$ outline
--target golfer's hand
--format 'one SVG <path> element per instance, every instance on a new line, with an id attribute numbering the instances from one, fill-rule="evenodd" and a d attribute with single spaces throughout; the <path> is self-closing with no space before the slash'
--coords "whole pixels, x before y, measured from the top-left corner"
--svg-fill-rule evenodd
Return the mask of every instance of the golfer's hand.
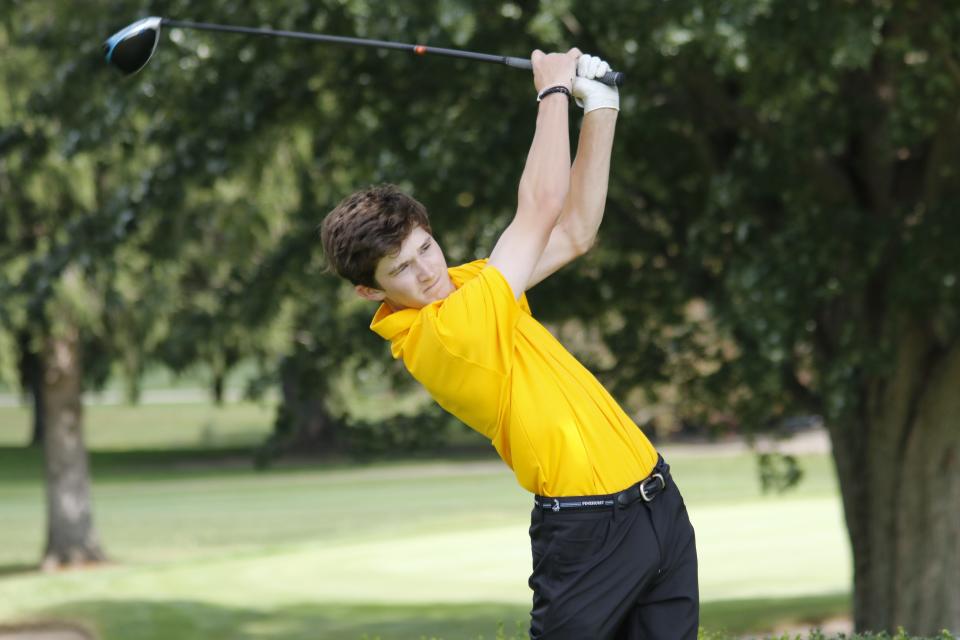
<path id="1" fill-rule="evenodd" d="M 539 49 L 534 51 L 531 56 L 531 61 L 533 68 L 535 86 L 538 93 L 544 89 L 555 86 L 563 86 L 571 90 L 577 67 L 577 59 L 582 55 L 576 47 L 565 53 L 557 53 L 545 54 Z"/>
<path id="2" fill-rule="evenodd" d="M 598 57 L 585 54 L 579 57 L 577 64 L 577 72 L 572 85 L 572 92 L 576 100 L 577 105 L 583 108 L 585 113 L 598 109 L 614 109 L 619 111 L 619 95 L 617 87 L 604 84 L 594 78 L 601 78 L 611 70 L 609 64 Z"/>

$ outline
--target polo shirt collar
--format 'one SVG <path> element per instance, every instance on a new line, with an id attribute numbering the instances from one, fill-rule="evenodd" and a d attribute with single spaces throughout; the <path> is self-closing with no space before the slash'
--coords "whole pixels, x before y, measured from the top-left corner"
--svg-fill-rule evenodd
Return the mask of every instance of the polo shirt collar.
<path id="1" fill-rule="evenodd" d="M 410 308 L 394 311 L 385 303 L 381 303 L 370 324 L 370 329 L 385 339 L 391 342 L 391 350 L 395 358 L 400 356 L 406 335 L 422 310 Z M 463 284 L 465 279 L 461 269 L 456 268 L 448 268 L 448 273 L 456 289 L 460 288 Z"/>
<path id="2" fill-rule="evenodd" d="M 385 339 L 394 342 L 402 337 L 409 329 L 419 314 L 420 310 L 410 308 L 394 311 L 386 303 L 382 303 L 373 318 L 370 327 L 373 331 Z"/>

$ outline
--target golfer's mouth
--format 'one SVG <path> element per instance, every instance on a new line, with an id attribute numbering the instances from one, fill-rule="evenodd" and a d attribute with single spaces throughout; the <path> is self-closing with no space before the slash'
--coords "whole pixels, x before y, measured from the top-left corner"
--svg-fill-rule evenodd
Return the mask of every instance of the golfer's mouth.
<path id="1" fill-rule="evenodd" d="M 439 283 L 440 279 L 438 276 L 429 286 L 427 286 L 423 291 L 424 293 L 428 293 L 432 289 Z"/>

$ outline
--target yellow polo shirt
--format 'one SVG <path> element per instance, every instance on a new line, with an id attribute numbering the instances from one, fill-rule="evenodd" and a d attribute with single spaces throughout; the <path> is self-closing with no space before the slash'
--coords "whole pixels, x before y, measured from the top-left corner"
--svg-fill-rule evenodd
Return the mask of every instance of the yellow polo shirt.
<path id="1" fill-rule="evenodd" d="M 518 302 L 502 273 L 482 260 L 448 269 L 457 291 L 421 309 L 405 309 L 394 312 L 384 303 L 375 314 L 370 328 L 391 343 L 393 358 L 402 358 L 407 369 L 443 408 L 490 439 L 500 456 L 513 470 L 520 485 L 532 493 L 553 497 L 610 494 L 626 488 L 648 475 L 656 464 L 658 454 L 647 438 L 598 381 L 532 315 L 524 294 Z"/>

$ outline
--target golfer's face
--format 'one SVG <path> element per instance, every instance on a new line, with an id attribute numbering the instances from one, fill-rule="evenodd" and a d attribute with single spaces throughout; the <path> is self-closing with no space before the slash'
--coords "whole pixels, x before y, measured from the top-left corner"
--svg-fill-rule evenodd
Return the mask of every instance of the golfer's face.
<path id="1" fill-rule="evenodd" d="M 385 294 L 385 299 L 394 309 L 409 308 L 421 308 L 435 301 L 443 299 L 455 289 L 448 275 L 446 262 L 441 249 L 433 237 L 425 230 L 418 226 L 413 229 L 403 241 L 398 252 L 383 257 L 377 265 L 375 276 Z"/>

